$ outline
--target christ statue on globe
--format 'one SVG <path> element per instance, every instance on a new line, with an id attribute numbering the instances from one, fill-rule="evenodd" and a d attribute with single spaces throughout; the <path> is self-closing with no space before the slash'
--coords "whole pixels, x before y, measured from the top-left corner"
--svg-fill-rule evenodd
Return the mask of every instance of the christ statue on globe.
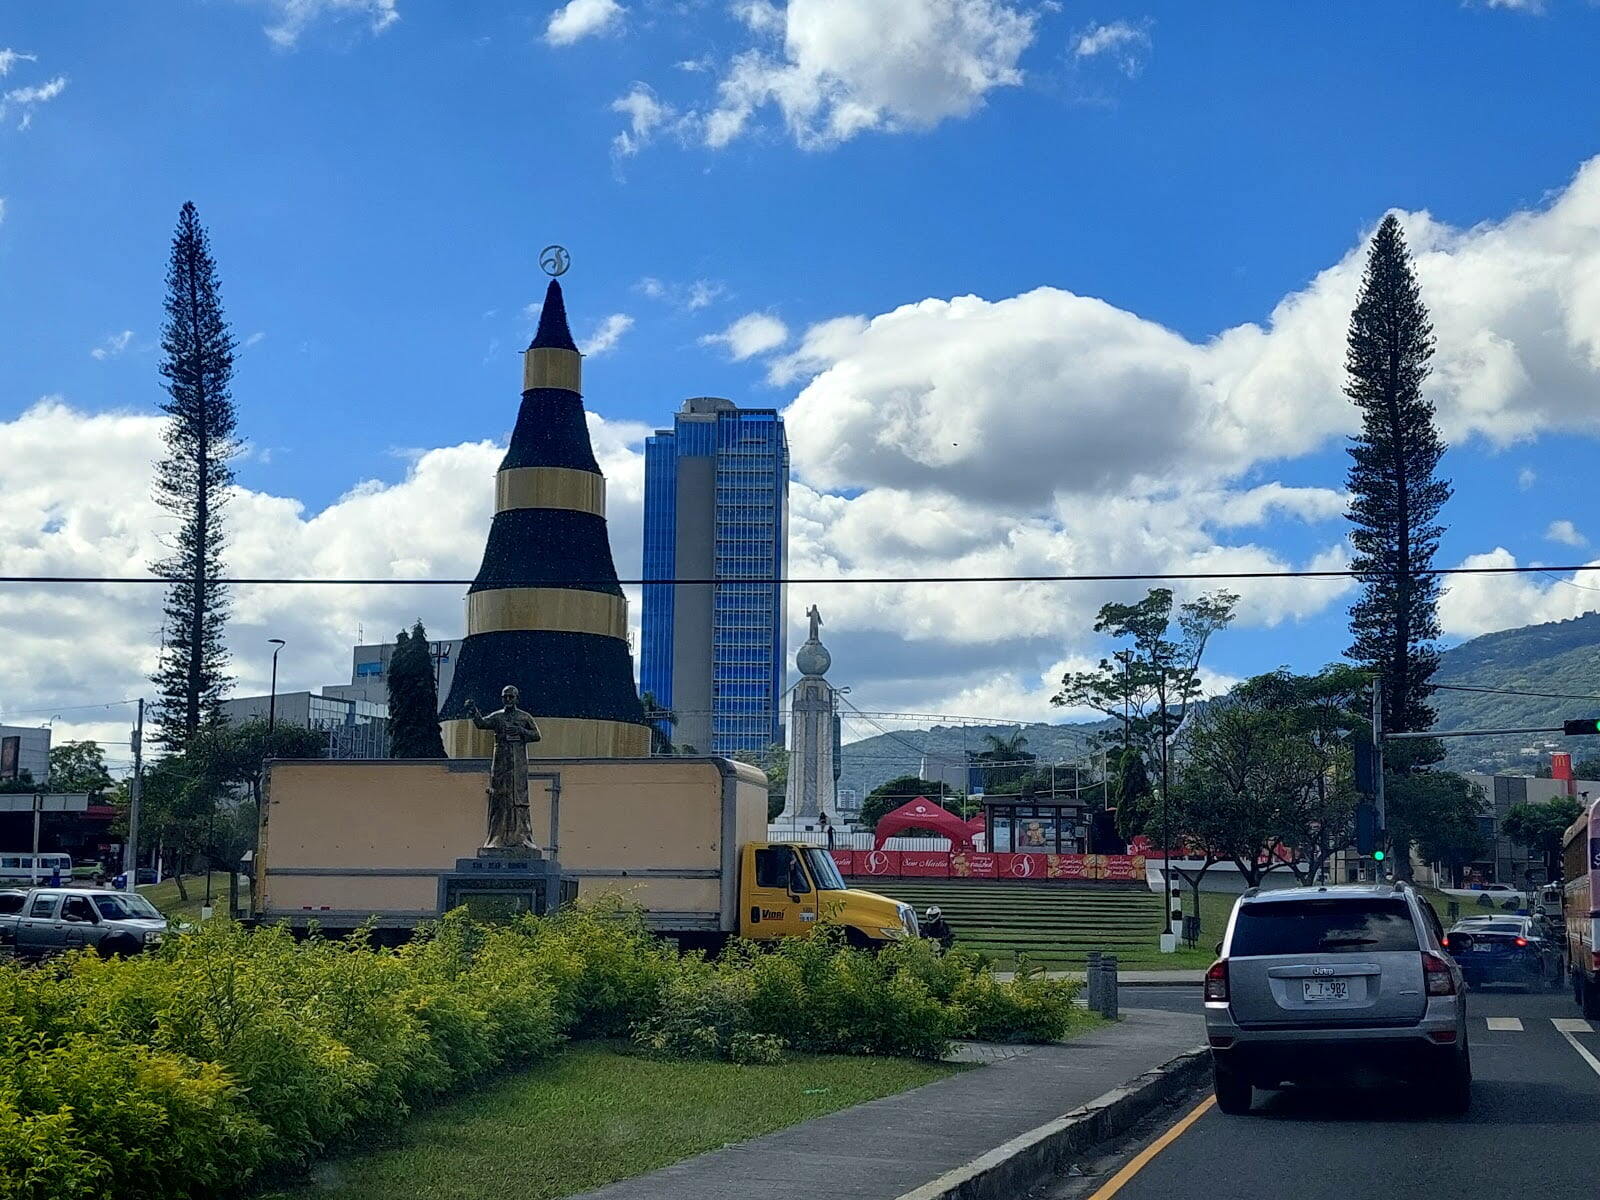
<path id="1" fill-rule="evenodd" d="M 488 799 L 488 833 L 483 850 L 536 849 L 531 830 L 529 810 L 529 785 L 527 744 L 540 741 L 540 732 L 531 714 L 518 708 L 519 691 L 509 684 L 502 691 L 503 708 L 484 716 L 472 699 L 465 703 L 466 712 L 476 727 L 493 733 L 495 741 L 490 784 L 486 792 Z"/>

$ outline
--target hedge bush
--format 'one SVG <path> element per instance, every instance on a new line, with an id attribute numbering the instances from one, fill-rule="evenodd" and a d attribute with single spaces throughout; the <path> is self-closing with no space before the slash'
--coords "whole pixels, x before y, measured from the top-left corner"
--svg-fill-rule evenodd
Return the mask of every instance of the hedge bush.
<path id="1" fill-rule="evenodd" d="M 1043 1041 L 1061 1036 L 1071 1019 L 1075 985 L 1034 975 L 999 984 L 976 955 L 937 953 L 930 942 L 892 947 L 877 955 L 850 949 L 836 930 L 769 948 L 737 943 L 715 962 L 677 952 L 647 933 L 637 915 L 600 907 L 486 927 L 453 913 L 398 950 L 377 948 L 365 937 L 297 942 L 283 929 L 247 930 L 220 920 L 168 940 L 159 953 L 124 960 L 78 953 L 34 968 L 0 969 L 0 1200 L 102 1200 L 149 1197 L 187 1200 L 236 1192 L 263 1169 L 299 1165 L 358 1129 L 398 1122 L 415 1106 L 496 1068 L 548 1057 L 567 1037 L 628 1036 L 648 1054 L 772 1063 L 789 1050 L 938 1056 L 958 1036 Z"/>

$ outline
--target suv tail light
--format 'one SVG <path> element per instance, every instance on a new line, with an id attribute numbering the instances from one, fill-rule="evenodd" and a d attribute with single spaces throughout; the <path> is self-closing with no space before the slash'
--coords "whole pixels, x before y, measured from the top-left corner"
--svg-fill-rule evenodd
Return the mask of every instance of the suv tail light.
<path id="1" fill-rule="evenodd" d="M 1456 994 L 1456 983 L 1448 961 L 1441 956 L 1430 952 L 1422 952 L 1422 963 L 1426 985 L 1425 989 L 1427 996 L 1448 996 Z"/>
<path id="2" fill-rule="evenodd" d="M 1514 939 L 1514 944 L 1519 948 L 1523 948 L 1527 947 L 1529 943 L 1527 938 L 1519 936 Z"/>
<path id="3" fill-rule="evenodd" d="M 1229 998 L 1228 972 L 1226 959 L 1219 959 L 1207 970 L 1204 981 L 1204 1001 L 1209 1002 L 1227 1002 Z"/>

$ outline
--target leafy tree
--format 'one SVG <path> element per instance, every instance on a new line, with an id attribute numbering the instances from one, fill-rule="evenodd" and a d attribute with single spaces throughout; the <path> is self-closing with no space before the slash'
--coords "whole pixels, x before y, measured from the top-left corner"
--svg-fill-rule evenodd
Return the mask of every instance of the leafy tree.
<path id="1" fill-rule="evenodd" d="M 141 841 L 158 843 L 183 899 L 187 897 L 183 876 L 205 864 L 214 869 L 232 869 L 245 850 L 254 846 L 266 761 L 275 758 L 322 758 L 327 744 L 321 732 L 283 723 L 275 724 L 269 733 L 266 721 L 255 719 L 240 723 L 222 721 L 201 730 L 184 752 L 165 755 L 146 770 L 141 803 Z M 121 791 L 119 803 L 126 804 L 126 792 Z"/>
<path id="2" fill-rule="evenodd" d="M 1246 681 L 1237 691 L 1257 699 L 1286 718 L 1285 735 L 1295 742 L 1295 752 L 1308 754 L 1315 771 L 1310 790 L 1287 812 L 1282 834 L 1285 843 L 1294 853 L 1289 866 L 1303 882 L 1317 877 L 1332 854 L 1352 844 L 1355 813 L 1360 797 L 1354 788 L 1353 737 L 1366 728 L 1370 718 L 1365 699 L 1368 683 L 1364 672 L 1344 664 L 1332 664 L 1316 675 L 1303 677 L 1281 669 Z"/>
<path id="3" fill-rule="evenodd" d="M 1396 873 L 1403 878 L 1411 876 L 1410 848 L 1414 845 L 1424 860 L 1447 868 L 1458 886 L 1465 866 L 1489 854 L 1492 846 L 1481 830 L 1479 819 L 1485 809 L 1482 789 L 1460 773 L 1430 770 L 1399 774 L 1386 773 L 1388 833 L 1394 852 Z"/>
<path id="4" fill-rule="evenodd" d="M 112 789 L 113 782 L 105 764 L 103 751 L 96 741 L 66 741 L 51 748 L 49 755 L 50 772 L 48 784 L 52 792 L 99 794 Z"/>
<path id="5" fill-rule="evenodd" d="M 1510 807 L 1501 823 L 1501 831 L 1510 840 L 1542 855 L 1548 880 L 1560 877 L 1563 840 L 1566 829 L 1576 821 L 1583 810 L 1578 800 L 1567 797 L 1559 797 L 1544 803 L 1520 802 Z"/>
<path id="6" fill-rule="evenodd" d="M 1031 764 L 1037 761 L 1037 756 L 1025 750 L 1027 739 L 1020 729 L 1002 737 L 995 734 L 983 735 L 988 747 L 984 751 L 969 753 L 970 762 L 984 765 L 985 791 L 1001 793 L 1018 790 L 1013 785 L 1019 784 L 1031 771 Z"/>
<path id="7" fill-rule="evenodd" d="M 757 766 L 766 773 L 768 785 L 768 822 L 773 821 L 784 811 L 790 759 L 789 749 L 774 743 L 761 752 L 736 751 L 733 756 L 735 760 Z"/>
<path id="8" fill-rule="evenodd" d="M 33 777 L 31 771 L 24 768 L 19 770 L 15 779 L 0 780 L 0 794 L 32 794 L 40 790 Z"/>
<path id="9" fill-rule="evenodd" d="M 1449 481 L 1435 476 L 1445 446 L 1434 424 L 1434 407 L 1422 392 L 1434 346 L 1433 333 L 1398 220 L 1390 213 L 1375 232 L 1348 332 L 1345 392 L 1362 413 L 1362 430 L 1349 448 L 1353 567 L 1363 587 L 1349 614 L 1353 640 L 1347 656 L 1382 679 L 1384 727 L 1391 732 L 1422 732 L 1433 726 L 1432 679 L 1437 663 L 1439 577 L 1428 573 L 1443 530 L 1437 519 L 1452 490 Z M 1444 757 L 1437 742 L 1412 742 L 1392 756 L 1400 770 L 1412 770 Z"/>
<path id="10" fill-rule="evenodd" d="M 872 790 L 863 801 L 859 823 L 870 828 L 874 827 L 883 816 L 904 804 L 921 796 L 960 816 L 959 797 L 954 804 L 944 793 L 948 790 L 940 783 L 912 775 L 894 778 Z"/>
<path id="11" fill-rule="evenodd" d="M 1239 596 L 1222 589 L 1179 606 L 1175 616 L 1172 590 L 1158 587 L 1134 604 L 1109 603 L 1101 607 L 1093 630 L 1129 643 L 1123 651 L 1101 660 L 1093 671 L 1066 673 L 1052 703 L 1059 706 L 1088 707 L 1124 721 L 1128 747 L 1137 746 L 1156 770 L 1164 796 L 1170 793 L 1171 739 L 1202 692 L 1198 673 L 1209 639 L 1231 622 Z M 1169 811 L 1158 830 L 1159 840 L 1168 842 L 1174 829 Z"/>
<path id="12" fill-rule="evenodd" d="M 441 759 L 446 757 L 438 717 L 439 705 L 433 659 L 426 631 L 419 619 L 408 634 L 402 629 L 391 652 L 388 675 L 390 757 L 404 759 Z"/>
<path id="13" fill-rule="evenodd" d="M 162 745 L 179 751 L 215 718 L 226 683 L 227 652 L 223 636 L 229 601 L 221 576 L 224 542 L 223 511 L 233 477 L 231 461 L 240 448 L 235 436 L 236 416 L 229 388 L 235 343 L 223 315 L 215 264 L 193 203 L 183 204 L 167 272 L 162 372 L 169 398 L 161 407 L 170 419 L 163 430 L 168 454 L 156 466 L 155 499 L 178 523 L 170 554 L 152 568 L 170 579 L 165 599 L 162 648 L 153 680 L 158 692 L 154 711 Z"/>

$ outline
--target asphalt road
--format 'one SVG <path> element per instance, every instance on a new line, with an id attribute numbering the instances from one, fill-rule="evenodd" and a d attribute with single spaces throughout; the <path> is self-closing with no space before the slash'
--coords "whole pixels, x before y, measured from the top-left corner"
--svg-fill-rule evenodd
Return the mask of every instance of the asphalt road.
<path id="1" fill-rule="evenodd" d="M 1347 1200 L 1383 1196 L 1421 1196 L 1433 1200 L 1497 1200 L 1524 1196 L 1547 1200 L 1593 1200 L 1600 1195 L 1600 1040 L 1565 993 L 1529 995 L 1492 991 L 1471 993 L 1469 1007 L 1475 1083 L 1473 1108 L 1465 1117 L 1439 1117 L 1405 1089 L 1257 1091 L 1253 1114 L 1229 1118 L 1211 1106 L 1112 1193 L 1106 1191 L 1115 1174 L 1210 1096 L 1202 1090 L 1152 1121 L 1123 1146 L 1081 1167 L 1085 1175 L 1060 1181 L 1035 1195 L 1066 1200 L 1259 1200 L 1265 1196 L 1305 1200 Z M 1119 996 L 1122 1006 L 1199 1011 L 1199 996 L 1186 989 L 1125 988 Z M 1554 1022 L 1567 1022 L 1570 1040 Z"/>

